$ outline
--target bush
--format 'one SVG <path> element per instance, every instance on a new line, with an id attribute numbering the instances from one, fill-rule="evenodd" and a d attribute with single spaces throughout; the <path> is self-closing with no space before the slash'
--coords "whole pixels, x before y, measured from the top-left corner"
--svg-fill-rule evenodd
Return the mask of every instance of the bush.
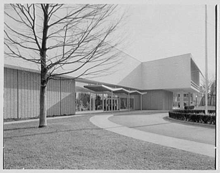
<path id="1" fill-rule="evenodd" d="M 197 110 L 191 109 L 193 110 L 187 109 L 189 110 L 173 110 L 172 112 L 186 113 L 191 113 L 196 114 L 194 113 L 199 114 L 205 114 L 205 110 Z M 215 114 L 215 110 L 209 110 L 208 113 L 211 114 Z"/>
<path id="2" fill-rule="evenodd" d="M 194 106 L 185 106 L 184 109 L 186 110 L 190 110 L 194 109 Z"/>
<path id="3" fill-rule="evenodd" d="M 170 111 L 169 113 L 169 117 L 172 118 L 185 121 L 201 123 L 206 124 L 211 124 L 215 125 L 216 123 L 216 118 L 215 114 L 208 115 L 207 116 L 203 110 L 177 110 L 173 111 Z M 209 111 L 212 112 L 214 111 Z"/>

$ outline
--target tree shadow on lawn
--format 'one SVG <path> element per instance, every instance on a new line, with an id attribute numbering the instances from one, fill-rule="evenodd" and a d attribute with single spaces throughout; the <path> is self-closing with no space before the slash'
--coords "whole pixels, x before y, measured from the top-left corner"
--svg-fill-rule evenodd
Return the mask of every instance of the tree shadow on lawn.
<path id="1" fill-rule="evenodd" d="M 71 132 L 84 131 L 98 130 L 98 131 L 111 129 L 123 127 L 134 128 L 142 127 L 153 126 L 161 125 L 166 124 L 171 124 L 170 122 L 168 123 L 160 123 L 147 125 L 129 126 L 118 125 L 118 126 L 104 128 L 94 127 L 85 128 L 75 129 L 69 129 L 63 130 L 57 129 L 52 127 L 53 131 L 49 131 L 47 130 L 51 130 L 51 126 L 50 126 L 46 128 L 39 128 L 35 126 L 36 127 L 26 127 L 16 128 L 8 129 L 4 129 L 4 131 L 11 131 L 22 130 L 31 129 L 35 129 L 40 133 L 36 133 L 36 131 L 34 131 L 35 133 L 20 135 L 16 135 L 12 136 L 4 137 L 4 139 L 10 139 L 18 137 L 18 138 L 21 137 L 35 136 L 40 135 L 45 135 L 59 133 Z M 32 131 L 27 131 L 30 132 Z M 20 133 L 22 133 L 21 131 Z"/>
<path id="2" fill-rule="evenodd" d="M 19 128 L 14 128 L 8 129 L 4 129 L 4 131 L 9 131 L 18 130 L 22 130 L 31 129 L 35 129 L 39 127 L 21 127 Z"/>
<path id="3" fill-rule="evenodd" d="M 34 133 L 22 135 L 18 135 L 12 136 L 4 137 L 4 139 L 9 139 L 19 137 L 25 137 L 32 136 L 45 135 L 59 133 L 72 132 L 76 131 L 95 130 L 104 130 L 100 128 L 91 128 L 75 129 L 61 130 L 57 130 L 57 129 L 53 131 L 49 131 L 48 133 L 48 129 L 52 129 L 50 128 L 43 128 L 33 127 L 31 128 L 26 128 L 28 129 L 32 129 L 36 128 L 37 131 L 39 131 L 39 133 Z M 17 128 L 17 130 L 22 129 L 27 129 L 25 128 Z M 14 130 L 12 129 L 7 129 L 10 130 Z"/>

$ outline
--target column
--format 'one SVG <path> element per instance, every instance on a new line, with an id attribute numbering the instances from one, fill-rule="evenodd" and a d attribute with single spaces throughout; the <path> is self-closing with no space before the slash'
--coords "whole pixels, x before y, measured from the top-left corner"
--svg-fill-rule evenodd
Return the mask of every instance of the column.
<path id="1" fill-rule="evenodd" d="M 196 102 L 195 106 L 197 107 L 197 93 L 196 96 Z"/>
<path id="2" fill-rule="evenodd" d="M 136 107 L 135 102 L 135 95 L 133 98 L 133 110 L 136 110 L 136 108 L 135 105 Z"/>
<path id="3" fill-rule="evenodd" d="M 190 106 L 190 102 L 191 94 L 189 91 L 188 96 L 188 106 Z"/>
<path id="4" fill-rule="evenodd" d="M 111 111 L 113 111 L 113 93 L 112 91 L 111 98 Z"/>
<path id="5" fill-rule="evenodd" d="M 118 109 L 119 111 L 121 107 L 121 103 L 120 96 L 118 96 Z"/>
<path id="6" fill-rule="evenodd" d="M 104 93 L 102 93 L 102 109 L 104 112 Z"/>
<path id="7" fill-rule="evenodd" d="M 140 98 L 140 105 L 142 111 L 142 100 L 143 98 L 141 93 Z"/>
<path id="8" fill-rule="evenodd" d="M 91 99 L 93 100 L 93 110 L 95 110 L 95 103 L 96 95 L 95 98 Z"/>
<path id="9" fill-rule="evenodd" d="M 181 92 L 180 93 L 180 109 L 184 109 L 184 95 L 183 94 L 185 93 Z"/>
<path id="10" fill-rule="evenodd" d="M 90 94 L 90 112 L 91 110 L 91 103 L 92 105 L 91 100 L 91 91 Z"/>
<path id="11" fill-rule="evenodd" d="M 129 100 L 128 102 L 129 96 L 127 93 L 127 109 L 129 108 L 128 104 L 129 106 Z"/>
<path id="12" fill-rule="evenodd" d="M 107 97 L 105 100 L 105 106 L 107 112 L 108 110 L 108 102 L 107 104 L 108 100 L 108 94 Z"/>
<path id="13" fill-rule="evenodd" d="M 130 111 L 130 94 L 128 92 L 128 108 Z"/>

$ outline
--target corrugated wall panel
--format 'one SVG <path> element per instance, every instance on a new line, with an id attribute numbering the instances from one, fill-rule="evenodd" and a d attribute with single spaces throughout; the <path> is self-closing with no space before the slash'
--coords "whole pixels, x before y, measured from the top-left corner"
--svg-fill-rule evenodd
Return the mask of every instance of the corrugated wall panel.
<path id="1" fill-rule="evenodd" d="M 22 118 L 38 117 L 39 115 L 39 94 L 40 78 L 39 74 L 32 73 L 23 71 L 19 71 L 18 74 L 18 79 L 19 97 L 19 117 Z"/>
<path id="2" fill-rule="evenodd" d="M 40 74 L 7 68 L 5 68 L 4 75 L 4 119 L 15 118 L 22 118 L 20 119 L 35 117 L 39 117 L 39 109 L 40 103 L 39 105 L 40 89 Z M 47 91 L 47 111 L 48 115 L 56 115 L 71 114 L 75 114 L 75 80 L 50 80 L 48 84 Z"/>
<path id="3" fill-rule="evenodd" d="M 60 115 L 60 105 L 61 107 L 60 102 L 60 80 L 50 80 L 47 87 L 47 115 Z"/>
<path id="4" fill-rule="evenodd" d="M 15 118 L 17 118 L 17 108 L 18 110 L 17 103 L 17 83 L 17 70 L 10 69 L 6 68 L 4 68 L 4 102 L 3 115 L 4 119 Z"/>
<path id="5" fill-rule="evenodd" d="M 142 96 L 138 95 L 134 95 L 135 108 L 133 109 L 138 110 L 142 109 L 141 108 L 140 103 L 140 97 Z"/>
<path id="6" fill-rule="evenodd" d="M 32 89 L 33 87 L 31 94 L 32 92 L 32 98 L 33 96 L 32 103 L 32 110 L 37 113 L 32 115 L 35 116 L 39 116 L 40 104 L 39 106 L 40 96 L 40 75 L 35 73 L 32 73 L 33 78 L 32 79 L 31 83 L 32 85 Z"/>
<path id="7" fill-rule="evenodd" d="M 33 87 L 32 93 L 32 97 L 33 95 L 34 99 L 32 99 L 32 103 L 33 107 L 32 108 L 34 112 L 36 112 L 35 116 L 36 114 L 38 117 L 39 113 L 39 109 L 40 93 L 40 75 L 35 73 L 33 73 L 33 81 L 31 82 L 32 84 L 32 89 Z"/>
<path id="8" fill-rule="evenodd" d="M 61 80 L 61 112 L 62 116 L 64 114 L 75 114 L 75 81 L 73 80 Z"/>

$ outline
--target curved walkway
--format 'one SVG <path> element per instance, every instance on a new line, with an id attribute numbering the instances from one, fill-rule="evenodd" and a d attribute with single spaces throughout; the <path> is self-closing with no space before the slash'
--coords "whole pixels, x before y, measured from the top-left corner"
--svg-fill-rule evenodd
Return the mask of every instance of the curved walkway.
<path id="1" fill-rule="evenodd" d="M 154 133 L 150 132 L 143 131 L 117 124 L 110 121 L 108 119 L 114 115 L 97 115 L 90 118 L 90 121 L 95 125 L 106 130 L 119 134 L 148 142 L 154 143 L 156 144 L 174 148 L 199 154 L 206 155 L 206 156 L 215 157 L 215 149 L 214 145 L 197 142 L 184 139 L 177 138 Z M 163 117 L 167 115 L 168 114 L 161 114 L 160 112 L 161 117 Z M 145 115 L 148 116 L 150 115 Z"/>
<path id="2" fill-rule="evenodd" d="M 188 140 L 191 141 L 202 143 L 214 145 L 215 143 L 215 128 L 207 125 L 206 126 L 199 124 L 191 124 L 186 122 L 184 123 L 179 121 L 173 120 L 169 120 L 168 117 L 168 113 L 152 114 L 147 111 L 145 113 L 137 114 L 134 113 L 130 115 L 122 115 L 117 114 L 113 116 L 110 117 L 109 120 L 114 123 L 122 125 L 128 127 L 143 131 L 171 137 Z"/>

